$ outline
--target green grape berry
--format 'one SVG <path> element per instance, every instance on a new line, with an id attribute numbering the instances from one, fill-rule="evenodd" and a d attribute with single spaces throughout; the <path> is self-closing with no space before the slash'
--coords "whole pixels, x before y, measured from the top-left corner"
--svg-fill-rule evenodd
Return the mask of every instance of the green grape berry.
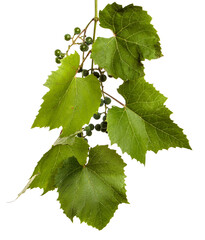
<path id="1" fill-rule="evenodd" d="M 65 54 L 63 53 L 61 53 L 60 57 L 62 60 L 65 56 Z"/>
<path id="2" fill-rule="evenodd" d="M 97 113 L 93 115 L 93 118 L 97 120 L 100 119 L 101 115 L 100 113 Z"/>
<path id="3" fill-rule="evenodd" d="M 88 142 L 88 139 L 86 138 L 83 139 Z"/>
<path id="4" fill-rule="evenodd" d="M 84 129 L 86 132 L 91 130 L 90 126 L 89 125 L 84 128 Z"/>
<path id="5" fill-rule="evenodd" d="M 92 131 L 86 131 L 86 135 L 89 136 L 93 135 L 92 134 Z"/>
<path id="6" fill-rule="evenodd" d="M 100 79 L 98 79 L 102 82 L 105 82 L 107 80 L 107 76 L 103 74 L 101 76 L 100 74 Z"/>
<path id="7" fill-rule="evenodd" d="M 101 125 L 100 124 L 96 124 L 95 126 L 95 130 L 98 131 L 102 130 L 101 129 Z"/>
<path id="8" fill-rule="evenodd" d="M 104 103 L 107 105 L 109 105 L 111 103 L 111 99 L 109 97 L 105 97 L 104 99 Z"/>
<path id="9" fill-rule="evenodd" d="M 61 51 L 58 49 L 56 49 L 54 53 L 56 55 L 54 56 L 58 56 L 57 57 L 61 55 Z"/>
<path id="10" fill-rule="evenodd" d="M 79 27 L 77 27 L 74 29 L 74 33 L 75 35 L 80 34 L 81 30 Z"/>
<path id="11" fill-rule="evenodd" d="M 64 37 L 65 40 L 68 41 L 71 39 L 71 35 L 69 34 L 65 34 Z"/>
<path id="12" fill-rule="evenodd" d="M 86 41 L 87 45 L 89 45 L 93 43 L 93 39 L 91 37 L 87 37 L 85 41 Z"/>
<path id="13" fill-rule="evenodd" d="M 106 121 L 106 114 L 103 118 L 103 121 Z"/>
<path id="14" fill-rule="evenodd" d="M 85 69 L 83 69 L 82 72 L 83 76 L 88 76 L 89 75 L 89 71 Z"/>
<path id="15" fill-rule="evenodd" d="M 100 107 L 102 107 L 104 103 L 104 101 L 105 100 L 101 99 Z"/>
<path id="16" fill-rule="evenodd" d="M 94 71 L 93 74 L 95 77 L 99 78 L 100 74 L 98 72 Z"/>
<path id="17" fill-rule="evenodd" d="M 89 51 L 88 50 L 89 48 L 87 44 L 86 43 L 82 43 L 80 46 L 80 50 L 83 52 Z"/>
<path id="18" fill-rule="evenodd" d="M 104 120 L 101 124 L 101 129 L 107 129 L 107 122 L 105 121 Z"/>
<path id="19" fill-rule="evenodd" d="M 94 125 L 93 124 L 89 124 L 90 130 L 93 130 L 94 129 Z"/>
<path id="20" fill-rule="evenodd" d="M 61 59 L 58 57 L 57 56 L 55 60 L 57 64 L 60 64 L 61 63 Z"/>

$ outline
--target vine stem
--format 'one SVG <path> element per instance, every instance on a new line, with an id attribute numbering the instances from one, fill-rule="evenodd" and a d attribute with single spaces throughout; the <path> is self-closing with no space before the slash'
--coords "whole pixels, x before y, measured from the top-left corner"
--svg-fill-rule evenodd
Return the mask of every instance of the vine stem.
<path id="1" fill-rule="evenodd" d="M 96 31 L 98 19 L 98 0 L 94 0 L 95 2 L 95 11 L 94 24 L 93 39 L 93 44 L 95 41 L 96 35 Z M 94 62 L 92 58 L 91 68 L 91 72 L 93 72 Z"/>
<path id="2" fill-rule="evenodd" d="M 125 105 L 121 102 L 109 94 L 104 91 L 102 92 L 117 102 L 124 107 L 126 107 L 126 105 Z"/>

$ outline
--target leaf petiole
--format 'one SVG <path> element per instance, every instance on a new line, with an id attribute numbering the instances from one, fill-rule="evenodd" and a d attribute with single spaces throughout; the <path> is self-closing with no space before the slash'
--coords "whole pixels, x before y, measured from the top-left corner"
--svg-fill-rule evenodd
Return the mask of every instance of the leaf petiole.
<path id="1" fill-rule="evenodd" d="M 102 92 L 117 102 L 124 107 L 126 107 L 126 105 L 121 102 L 109 94 L 104 91 Z"/>

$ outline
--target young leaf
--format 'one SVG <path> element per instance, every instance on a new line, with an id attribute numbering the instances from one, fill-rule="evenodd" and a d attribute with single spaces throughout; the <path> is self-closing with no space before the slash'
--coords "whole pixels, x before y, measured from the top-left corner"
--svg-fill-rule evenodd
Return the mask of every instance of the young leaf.
<path id="1" fill-rule="evenodd" d="M 46 153 L 44 155 L 38 163 L 34 171 L 32 176 L 38 174 L 32 183 L 31 182 L 30 188 L 36 188 L 38 187 L 44 189 L 44 194 L 50 190 L 54 190 L 55 186 L 54 177 L 56 173 L 58 168 L 62 166 L 63 161 L 69 158 L 70 157 L 74 156 L 78 159 L 78 163 L 83 166 L 86 162 L 88 151 L 89 145 L 84 139 L 75 137 L 66 142 L 66 138 L 61 138 L 65 140 L 63 144 L 58 144 L 54 146 Z"/>
<path id="2" fill-rule="evenodd" d="M 124 171 L 125 164 L 119 155 L 114 150 L 110 150 L 107 146 L 97 146 L 90 150 L 88 164 L 83 167 L 78 162 L 76 158 L 72 157 L 66 160 L 62 168 L 58 172 L 56 176 L 56 184 L 58 188 L 59 196 L 58 200 L 60 201 L 61 207 L 66 215 L 73 221 L 73 217 L 77 216 L 80 220 L 100 230 L 105 227 L 113 216 L 120 203 L 127 203 L 126 193 L 124 179 L 125 178 Z"/>
<path id="3" fill-rule="evenodd" d="M 62 64 L 57 71 L 53 72 L 49 77 L 45 85 L 51 90 L 43 97 L 44 101 L 34 122 L 32 127 L 50 127 L 50 129 L 57 128 L 61 126 L 64 128 L 60 137 L 68 136 L 74 133 L 80 129 L 84 124 L 88 123 L 93 114 L 97 111 L 101 101 L 101 95 L 100 84 L 96 77 L 92 75 L 90 75 L 85 78 L 76 78 L 76 72 L 78 68 L 80 59 L 79 55 L 80 54 L 76 53 L 66 57 L 62 60 Z"/>
<path id="4" fill-rule="evenodd" d="M 103 68 L 111 75 L 116 78 L 119 77 L 124 80 L 134 80 L 144 75 L 144 68 L 141 61 L 147 59 L 151 60 L 162 56 L 159 38 L 156 31 L 151 23 L 151 17 L 141 7 L 129 5 L 124 8 L 120 5 L 114 3 L 106 6 L 104 10 L 99 13 L 100 26 L 112 30 L 114 36 L 108 39 L 99 37 L 94 43 L 91 56 L 96 64 Z"/>
<path id="5" fill-rule="evenodd" d="M 135 158 L 144 164 L 143 158 L 139 156 L 144 154 L 148 150 L 156 152 L 162 149 L 167 149 L 171 147 L 178 147 L 191 149 L 189 143 L 181 128 L 178 127 L 170 118 L 171 111 L 164 105 L 166 98 L 160 93 L 150 84 L 145 81 L 143 77 L 135 81 L 128 81 L 123 83 L 120 87 L 118 91 L 126 100 L 126 107 L 122 109 L 115 107 L 109 110 L 107 119 L 108 123 L 108 133 L 112 144 L 117 143 L 123 152 L 127 152 L 133 158 Z M 139 143 L 136 143 L 137 139 L 139 136 L 139 131 L 144 140 Z M 142 123 L 137 123 L 136 118 L 141 118 Z"/>

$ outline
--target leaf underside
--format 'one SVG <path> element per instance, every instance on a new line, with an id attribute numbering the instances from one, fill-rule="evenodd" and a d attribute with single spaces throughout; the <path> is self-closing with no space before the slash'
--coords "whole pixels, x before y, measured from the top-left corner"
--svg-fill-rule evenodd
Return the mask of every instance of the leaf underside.
<path id="1" fill-rule="evenodd" d="M 113 32 L 114 36 L 110 38 L 103 38 L 99 37 L 94 43 L 91 56 L 96 64 L 105 69 L 109 74 L 116 78 L 119 77 L 124 80 L 135 80 L 144 75 L 144 68 L 142 61 L 146 59 L 155 59 L 162 56 L 158 35 L 152 24 L 150 23 L 152 18 L 140 7 L 132 5 L 129 5 L 124 8 L 120 5 L 113 3 L 112 5 L 108 4 L 103 11 L 100 11 L 99 16 L 100 26 L 109 29 Z"/>
<path id="2" fill-rule="evenodd" d="M 124 179 L 125 178 L 124 171 L 125 164 L 119 155 L 114 150 L 110 150 L 107 146 L 96 146 L 90 150 L 88 164 L 84 167 L 79 164 L 76 158 L 72 157 L 64 161 L 64 165 L 59 170 L 56 176 L 56 184 L 58 188 L 59 196 L 59 201 L 64 212 L 73 222 L 73 216 L 77 216 L 80 220 L 100 230 L 105 227 L 113 216 L 120 203 L 127 203 L 126 193 Z"/>

